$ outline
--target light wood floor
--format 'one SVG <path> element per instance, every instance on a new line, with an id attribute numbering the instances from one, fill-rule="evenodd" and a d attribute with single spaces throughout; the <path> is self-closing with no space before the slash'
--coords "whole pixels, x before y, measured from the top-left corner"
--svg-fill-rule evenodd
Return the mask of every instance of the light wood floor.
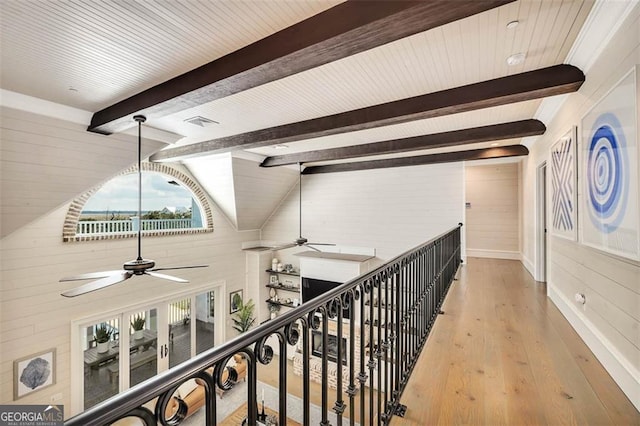
<path id="1" fill-rule="evenodd" d="M 408 407 L 405 418 L 394 417 L 391 425 L 640 425 L 640 415 L 546 295 L 545 284 L 535 282 L 518 261 L 469 258 L 459 274 L 460 280 L 453 283 L 443 309 L 446 314 L 439 316 L 400 401 Z"/>

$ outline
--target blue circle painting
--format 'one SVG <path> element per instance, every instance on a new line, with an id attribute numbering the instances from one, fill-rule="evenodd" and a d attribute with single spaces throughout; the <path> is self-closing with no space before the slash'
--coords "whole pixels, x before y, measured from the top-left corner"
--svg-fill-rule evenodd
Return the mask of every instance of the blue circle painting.
<path id="1" fill-rule="evenodd" d="M 594 225 L 604 232 L 609 233 L 617 229 L 624 215 L 626 199 L 626 192 L 628 188 L 628 172 L 624 155 L 625 142 L 620 123 L 614 115 L 608 113 L 599 117 L 596 121 L 592 135 L 587 145 L 586 172 L 586 181 L 589 210 L 590 216 Z"/>

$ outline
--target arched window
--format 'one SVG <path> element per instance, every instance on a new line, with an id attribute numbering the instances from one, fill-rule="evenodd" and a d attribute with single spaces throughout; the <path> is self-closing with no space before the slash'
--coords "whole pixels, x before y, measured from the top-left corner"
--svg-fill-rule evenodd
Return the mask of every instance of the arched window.
<path id="1" fill-rule="evenodd" d="M 136 237 L 139 225 L 144 235 L 169 235 L 208 232 L 213 232 L 211 209 L 202 189 L 188 176 L 165 164 L 144 162 L 142 166 L 142 218 L 137 218 L 138 200 L 138 183 L 137 166 L 131 167 L 104 184 L 83 194 L 71 203 L 65 222 L 63 232 L 63 241 L 71 241 L 97 240 Z"/>

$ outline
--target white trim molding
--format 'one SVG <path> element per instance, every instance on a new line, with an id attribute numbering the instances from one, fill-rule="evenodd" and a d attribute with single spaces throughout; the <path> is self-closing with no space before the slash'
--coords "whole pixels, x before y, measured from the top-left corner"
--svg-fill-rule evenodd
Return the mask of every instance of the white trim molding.
<path id="1" fill-rule="evenodd" d="M 534 272 L 535 270 L 534 263 L 531 261 L 532 260 L 523 254 L 521 256 L 521 261 L 524 266 L 532 277 L 534 277 Z"/>
<path id="2" fill-rule="evenodd" d="M 569 300 L 555 288 L 551 282 L 548 283 L 547 292 L 549 297 L 592 352 L 636 408 L 640 411 L 640 372 L 629 363 L 615 348 L 604 335 L 581 314 L 575 304 Z"/>
<path id="3" fill-rule="evenodd" d="M 478 249 L 466 248 L 466 254 L 468 257 L 487 258 L 501 259 L 518 260 L 522 259 L 521 253 L 514 251 L 493 250 L 485 249 Z"/>

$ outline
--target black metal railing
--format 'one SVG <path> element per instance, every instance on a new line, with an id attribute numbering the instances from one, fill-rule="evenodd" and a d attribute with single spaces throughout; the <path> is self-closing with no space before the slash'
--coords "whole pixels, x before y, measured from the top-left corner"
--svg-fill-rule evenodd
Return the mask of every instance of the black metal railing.
<path id="1" fill-rule="evenodd" d="M 242 353 L 247 360 L 246 423 L 255 426 L 261 415 L 258 408 L 257 381 L 258 363 L 269 364 L 274 358 L 274 351 L 266 342 L 271 335 L 278 336 L 279 354 L 287 354 L 287 345 L 296 345 L 302 376 L 302 414 L 298 421 L 305 425 L 312 425 L 310 380 L 319 381 L 321 404 L 315 409 L 313 423 L 330 426 L 329 412 L 337 424 L 388 424 L 393 416 L 404 414 L 400 398 L 461 262 L 459 226 L 401 255 L 371 272 L 348 282 L 225 343 L 209 350 L 172 369 L 162 373 L 68 420 L 65 424 L 82 426 L 108 424 L 125 417 L 137 417 L 146 425 L 179 425 L 186 416 L 187 407 L 176 391 L 181 384 L 194 377 L 204 389 L 205 397 L 204 414 L 207 425 L 216 425 L 216 387 L 226 390 L 232 386 L 231 379 L 222 380 L 225 367 L 234 354 Z M 278 424 L 287 425 L 287 377 L 289 368 L 286 355 L 279 358 L 278 390 L 279 407 L 270 407 L 278 413 Z M 321 331 L 320 357 L 312 356 L 311 336 L 313 331 Z M 156 398 L 155 409 L 151 411 L 146 403 Z M 350 320 L 343 320 L 343 309 L 349 309 Z M 346 363 L 329 361 L 331 352 L 332 359 L 346 359 Z M 312 372 L 311 363 L 317 364 Z"/>

